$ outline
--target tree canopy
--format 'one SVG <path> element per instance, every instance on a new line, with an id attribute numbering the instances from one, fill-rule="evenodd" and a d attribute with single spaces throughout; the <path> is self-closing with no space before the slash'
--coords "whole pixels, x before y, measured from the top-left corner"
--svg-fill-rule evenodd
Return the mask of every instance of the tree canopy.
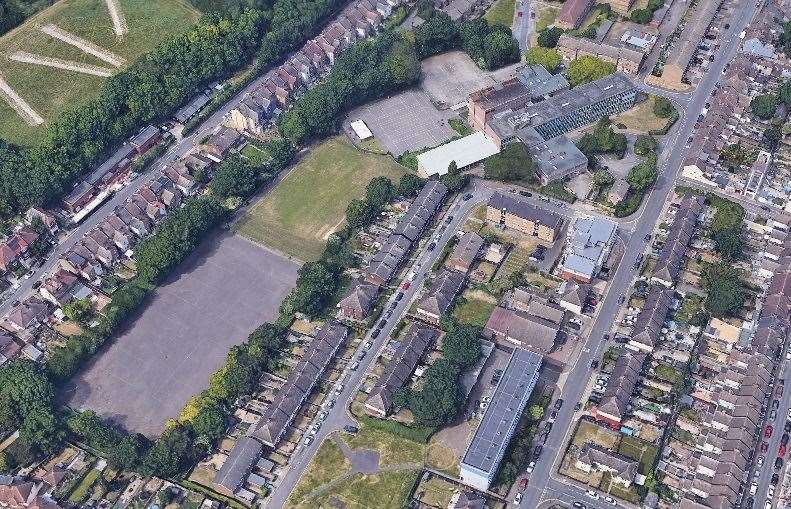
<path id="1" fill-rule="evenodd" d="M 779 105 L 779 97 L 774 94 L 762 94 L 753 98 L 750 103 L 751 110 L 754 115 L 760 119 L 765 120 L 771 119 L 774 115 L 778 105 Z"/>
<path id="2" fill-rule="evenodd" d="M 743 250 L 744 243 L 740 228 L 736 227 L 729 227 L 713 234 L 712 238 L 715 244 L 716 251 L 726 260 L 733 261 L 741 258 Z"/>
<path id="3" fill-rule="evenodd" d="M 670 100 L 664 97 L 660 96 L 654 96 L 653 113 L 661 118 L 669 118 L 676 112 L 676 108 Z"/>
<path id="4" fill-rule="evenodd" d="M 702 280 L 707 293 L 705 304 L 706 311 L 715 317 L 722 317 L 736 314 L 744 305 L 747 295 L 739 271 L 727 263 L 710 264 L 704 269 Z"/>
<path id="5" fill-rule="evenodd" d="M 480 356 L 481 350 L 481 345 L 480 336 L 483 329 L 479 326 L 467 324 L 458 324 L 451 329 L 443 338 L 442 343 L 442 349 L 444 357 L 449 361 L 457 365 L 462 369 L 466 369 L 474 365 Z"/>
<path id="6" fill-rule="evenodd" d="M 658 147 L 658 143 L 656 139 L 649 134 L 645 135 L 639 135 L 635 141 L 634 146 L 634 151 L 636 155 L 643 157 L 647 156 L 650 153 L 655 153 Z"/>
<path id="7" fill-rule="evenodd" d="M 498 153 L 487 158 L 484 162 L 484 174 L 486 178 L 508 182 L 515 182 L 534 183 L 538 181 L 537 173 L 537 165 L 524 143 L 512 143 L 507 145 Z"/>
<path id="8" fill-rule="evenodd" d="M 657 169 L 657 157 L 655 153 L 649 153 L 645 160 L 632 168 L 627 175 L 626 180 L 632 190 L 639 192 L 643 192 L 653 185 L 656 181 L 658 176 Z"/>
<path id="9" fill-rule="evenodd" d="M 525 55 L 527 64 L 537 65 L 541 65 L 546 68 L 549 72 L 554 73 L 558 70 L 562 62 L 562 59 L 558 51 L 552 48 L 546 48 L 539 46 L 534 46 L 529 48 Z"/>
<path id="10" fill-rule="evenodd" d="M 567 75 L 571 87 L 575 87 L 585 83 L 591 82 L 612 74 L 616 71 L 616 66 L 612 63 L 604 61 L 597 57 L 586 55 L 572 60 L 569 65 Z"/>
<path id="11" fill-rule="evenodd" d="M 557 46 L 560 36 L 565 32 L 561 28 L 552 26 L 545 29 L 540 32 L 539 33 L 537 40 L 538 45 L 545 48 L 554 48 Z"/>

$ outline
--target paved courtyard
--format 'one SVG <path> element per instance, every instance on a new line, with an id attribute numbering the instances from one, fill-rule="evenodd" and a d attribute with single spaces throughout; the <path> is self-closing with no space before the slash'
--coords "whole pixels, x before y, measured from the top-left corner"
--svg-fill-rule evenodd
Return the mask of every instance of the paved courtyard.
<path id="1" fill-rule="evenodd" d="M 456 133 L 446 121 L 456 115 L 449 111 L 439 111 L 432 104 L 424 92 L 413 90 L 408 90 L 397 95 L 361 106 L 348 114 L 347 123 L 360 119 L 364 121 L 384 149 L 396 157 L 407 151 L 413 151 L 428 147 L 433 147 L 450 139 Z"/>
<path id="2" fill-rule="evenodd" d="M 504 81 L 514 76 L 517 65 L 508 66 L 493 72 L 482 71 L 467 54 L 461 51 L 452 51 L 424 59 L 421 63 L 421 87 L 428 95 L 434 103 L 443 108 L 452 108 L 458 105 L 466 105 L 467 99 L 471 93 Z"/>
<path id="3" fill-rule="evenodd" d="M 296 281 L 297 265 L 239 236 L 224 232 L 203 243 L 167 282 L 157 290 L 136 320 L 118 337 L 66 388 L 64 398 L 69 406 L 80 409 L 89 408 L 129 430 L 151 436 L 161 432 L 167 419 L 176 416 L 190 397 L 207 387 L 210 375 L 221 366 L 231 346 L 241 343 L 255 327 L 276 317 L 279 303 Z"/>

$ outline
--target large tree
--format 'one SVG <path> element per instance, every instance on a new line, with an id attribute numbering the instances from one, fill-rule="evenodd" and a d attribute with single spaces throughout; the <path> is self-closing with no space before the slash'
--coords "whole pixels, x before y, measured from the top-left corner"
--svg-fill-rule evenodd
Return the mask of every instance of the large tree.
<path id="1" fill-rule="evenodd" d="M 606 62 L 597 57 L 586 55 L 571 61 L 568 70 L 568 78 L 572 88 L 585 83 L 591 82 L 612 74 L 616 71 L 616 65 L 609 62 Z"/>
<path id="2" fill-rule="evenodd" d="M 484 174 L 486 178 L 508 182 L 515 182 L 520 181 L 526 183 L 534 183 L 538 181 L 537 172 L 537 164 L 524 143 L 513 143 L 505 146 L 499 153 L 489 157 L 484 161 Z"/>
<path id="3" fill-rule="evenodd" d="M 760 119 L 767 120 L 773 117 L 779 103 L 779 99 L 777 95 L 771 94 L 762 94 L 753 98 L 750 103 L 751 110 L 754 115 Z"/>
<path id="4" fill-rule="evenodd" d="M 481 350 L 481 344 L 480 337 L 482 329 L 478 325 L 460 324 L 452 328 L 443 338 L 442 343 L 442 347 L 444 358 L 463 369 L 468 368 L 474 364 L 480 356 Z"/>
<path id="5" fill-rule="evenodd" d="M 557 72 L 562 62 L 562 58 L 560 54 L 557 50 L 550 48 L 546 48 L 539 46 L 535 46 L 528 49 L 525 55 L 526 63 L 534 65 L 541 65 L 552 73 Z"/>
<path id="6" fill-rule="evenodd" d="M 744 305 L 747 295 L 740 274 L 737 269 L 726 263 L 708 265 L 703 272 L 703 283 L 707 293 L 705 304 L 706 309 L 713 317 L 722 317 L 736 314 Z"/>

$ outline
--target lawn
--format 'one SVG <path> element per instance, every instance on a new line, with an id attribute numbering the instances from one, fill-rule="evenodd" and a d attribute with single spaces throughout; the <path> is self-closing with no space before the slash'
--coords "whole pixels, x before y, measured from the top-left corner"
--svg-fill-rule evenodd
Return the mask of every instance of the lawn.
<path id="1" fill-rule="evenodd" d="M 662 130 L 670 119 L 658 117 L 653 111 L 655 97 L 650 95 L 648 99 L 640 103 L 623 113 L 613 118 L 613 124 L 620 127 L 624 124 L 626 130 L 632 133 L 639 134 L 644 134 L 654 130 Z"/>
<path id="2" fill-rule="evenodd" d="M 380 452 L 380 466 L 410 463 L 423 463 L 425 455 L 426 446 L 410 440 L 406 440 L 393 434 L 366 426 L 363 426 L 359 433 L 352 437 L 344 437 L 344 439 L 352 449 L 371 449 Z"/>
<path id="3" fill-rule="evenodd" d="M 271 155 L 264 149 L 252 143 L 247 143 L 240 151 L 241 155 L 250 161 L 250 163 L 256 166 L 261 166 L 271 159 Z"/>
<path id="4" fill-rule="evenodd" d="M 632 436 L 624 435 L 618 448 L 618 452 L 624 456 L 637 460 L 640 464 L 639 472 L 645 475 L 652 471 L 658 450 L 654 445 Z"/>
<path id="5" fill-rule="evenodd" d="M 87 495 L 88 491 L 96 481 L 101 473 L 99 470 L 91 469 L 76 488 L 69 496 L 69 501 L 76 503 L 83 501 Z"/>
<path id="6" fill-rule="evenodd" d="M 351 466 L 349 461 L 343 454 L 338 445 L 331 439 L 326 439 L 322 444 L 305 471 L 296 487 L 289 498 L 289 504 L 300 504 L 306 496 L 320 486 L 334 479 L 347 472 Z"/>
<path id="7" fill-rule="evenodd" d="M 404 471 L 387 472 L 371 475 L 356 474 L 350 478 L 338 484 L 331 490 L 312 500 L 307 504 L 303 504 L 298 507 L 311 508 L 345 507 L 349 509 L 400 509 L 406 506 L 407 499 L 411 492 L 420 474 L 420 470 L 408 470 Z"/>
<path id="8" fill-rule="evenodd" d="M 516 0 L 497 0 L 489 10 L 485 13 L 484 17 L 490 24 L 494 24 L 498 23 L 502 25 L 510 28 L 512 24 L 516 5 Z"/>
<path id="9" fill-rule="evenodd" d="M 185 0 L 119 0 L 130 30 L 121 40 L 116 38 L 105 2 L 94 0 L 62 0 L 32 17 L 23 24 L 0 38 L 0 71 L 7 83 L 47 121 L 64 109 L 87 101 L 97 94 L 104 78 L 11 61 L 8 56 L 17 50 L 105 67 L 111 66 L 97 58 L 41 32 L 38 27 L 51 23 L 125 59 L 128 65 L 150 50 L 162 40 L 188 28 L 199 17 L 199 13 Z M 45 125 L 33 127 L 24 122 L 4 100 L 0 97 L 0 137 L 21 144 L 35 144 L 43 134 Z"/>
<path id="10" fill-rule="evenodd" d="M 581 420 L 573 439 L 573 444 L 580 448 L 587 442 L 591 442 L 612 450 L 618 444 L 619 434 L 609 429 L 594 423 Z"/>
<path id="11" fill-rule="evenodd" d="M 389 157 L 366 153 L 355 148 L 342 137 L 333 137 L 311 150 L 272 191 L 258 201 L 236 227 L 241 234 L 255 241 L 303 261 L 315 260 L 320 256 L 327 238 L 343 224 L 347 205 L 353 199 L 363 196 L 366 186 L 373 177 L 385 175 L 395 182 L 405 173 L 404 169 Z"/>
<path id="12" fill-rule="evenodd" d="M 483 299 L 467 290 L 463 295 L 464 299 L 460 304 L 455 307 L 453 314 L 460 322 L 465 323 L 483 326 L 485 325 L 494 308 L 497 304 L 495 299 Z"/>
<path id="13" fill-rule="evenodd" d="M 455 485 L 450 483 L 439 477 L 433 477 L 420 485 L 420 490 L 425 492 L 421 498 L 421 502 L 431 507 L 439 507 L 444 508 L 449 506 L 451 498 L 457 489 Z"/>

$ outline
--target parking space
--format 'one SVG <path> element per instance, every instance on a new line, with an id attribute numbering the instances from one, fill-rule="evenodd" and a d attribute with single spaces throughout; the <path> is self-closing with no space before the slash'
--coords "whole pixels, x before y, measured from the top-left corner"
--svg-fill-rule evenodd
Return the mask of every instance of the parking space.
<path id="1" fill-rule="evenodd" d="M 452 138 L 455 133 L 448 124 L 448 119 L 456 116 L 451 111 L 439 111 L 432 105 L 425 93 L 412 90 L 365 105 L 354 110 L 348 116 L 347 121 L 351 122 L 362 118 L 382 147 L 396 157 L 404 153 L 438 145 Z"/>
<path id="2" fill-rule="evenodd" d="M 461 51 L 452 51 L 428 58 L 421 62 L 422 79 L 421 87 L 428 95 L 434 103 L 442 108 L 451 108 L 457 105 L 466 103 L 469 94 L 514 76 L 514 66 L 509 66 L 492 73 L 482 71 L 467 54 Z"/>
<path id="3" fill-rule="evenodd" d="M 279 303 L 295 283 L 297 265 L 238 236 L 225 233 L 203 243 L 172 277 L 156 290 L 137 319 L 98 356 L 94 362 L 74 379 L 64 391 L 69 406 L 78 409 L 88 408 L 130 431 L 153 435 L 162 432 L 166 419 L 176 417 L 190 397 L 207 387 L 210 375 L 221 366 L 230 347 L 243 342 L 254 328 L 277 315 Z"/>

